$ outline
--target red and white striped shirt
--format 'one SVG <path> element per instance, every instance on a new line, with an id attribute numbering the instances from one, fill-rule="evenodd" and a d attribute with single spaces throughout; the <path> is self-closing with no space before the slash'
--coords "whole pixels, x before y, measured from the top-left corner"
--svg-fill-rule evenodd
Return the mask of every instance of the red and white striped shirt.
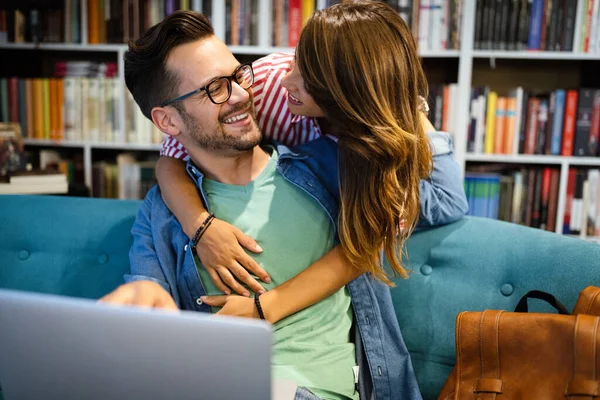
<path id="1" fill-rule="evenodd" d="M 284 53 L 274 53 L 257 60 L 253 64 L 255 79 L 253 86 L 254 102 L 259 126 L 266 137 L 277 141 L 289 146 L 293 146 L 305 143 L 321 136 L 321 131 L 315 118 L 300 116 L 291 113 L 287 104 L 287 91 L 281 84 L 282 78 L 290 71 L 289 67 L 294 58 L 294 54 Z M 184 147 L 173 137 L 169 136 L 163 143 L 159 154 L 179 159 L 188 160 L 188 155 Z"/>

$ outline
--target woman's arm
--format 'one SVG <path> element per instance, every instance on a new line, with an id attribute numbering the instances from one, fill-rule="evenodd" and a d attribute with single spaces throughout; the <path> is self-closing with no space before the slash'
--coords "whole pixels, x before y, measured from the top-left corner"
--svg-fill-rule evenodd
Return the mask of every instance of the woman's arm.
<path id="1" fill-rule="evenodd" d="M 422 118 L 422 125 L 431 143 L 433 164 L 433 171 L 427 179 L 422 179 L 419 184 L 420 194 L 420 215 L 416 230 L 451 223 L 463 217 L 468 212 L 468 204 L 464 190 L 462 176 L 459 165 L 453 158 L 453 150 L 451 138 L 447 133 L 435 131 L 433 126 L 423 113 Z"/>
<path id="2" fill-rule="evenodd" d="M 353 268 L 343 255 L 340 244 L 338 245 L 313 264 L 296 276 L 282 284 L 260 296 L 260 302 L 266 318 L 269 322 L 274 323 L 284 318 L 323 300 L 331 295 L 361 274 L 359 270 Z M 208 305 L 223 307 L 217 314 L 251 318 L 259 318 L 253 299 L 236 296 L 206 296 L 201 299 Z"/>
<path id="3" fill-rule="evenodd" d="M 227 294 L 232 290 L 244 296 L 249 296 L 249 292 L 235 279 L 233 275 L 255 292 L 264 291 L 261 285 L 250 275 L 248 271 L 252 272 L 262 280 L 266 282 L 270 281 L 269 275 L 242 249 L 241 245 L 254 252 L 263 251 L 256 242 L 237 228 L 221 220 L 215 218 L 196 246 L 200 260 L 218 289 Z M 188 175 L 185 168 L 185 163 L 172 157 L 162 156 L 157 163 L 155 172 L 161 191 L 163 200 L 182 226 L 183 230 L 190 238 L 194 237 L 196 231 L 208 215 L 198 193 L 198 189 Z"/>

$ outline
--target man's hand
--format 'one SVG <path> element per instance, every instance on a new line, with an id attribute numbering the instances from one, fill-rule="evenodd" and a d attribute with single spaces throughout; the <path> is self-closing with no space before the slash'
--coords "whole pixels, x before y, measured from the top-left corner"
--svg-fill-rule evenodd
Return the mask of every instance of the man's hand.
<path id="1" fill-rule="evenodd" d="M 230 294 L 231 290 L 243 296 L 251 295 L 238 281 L 244 283 L 254 292 L 265 292 L 264 288 L 251 276 L 249 271 L 266 283 L 270 283 L 270 278 L 266 271 L 262 268 L 243 250 L 242 246 L 253 252 L 262 252 L 262 248 L 251 238 L 234 226 L 215 218 L 198 243 L 196 247 L 199 258 L 214 284 L 223 293 Z"/>
<path id="2" fill-rule="evenodd" d="M 125 284 L 120 286 L 112 292 L 97 300 L 103 303 L 121 305 L 130 305 L 148 308 L 158 308 L 172 310 L 179 310 L 170 294 L 166 291 L 157 283 L 150 281 L 137 281 Z"/>
<path id="3" fill-rule="evenodd" d="M 223 315 L 258 319 L 260 318 L 253 299 L 251 298 L 233 295 L 227 296 L 204 296 L 201 298 L 205 304 L 217 307 L 222 307 L 220 311 L 215 315 Z"/>

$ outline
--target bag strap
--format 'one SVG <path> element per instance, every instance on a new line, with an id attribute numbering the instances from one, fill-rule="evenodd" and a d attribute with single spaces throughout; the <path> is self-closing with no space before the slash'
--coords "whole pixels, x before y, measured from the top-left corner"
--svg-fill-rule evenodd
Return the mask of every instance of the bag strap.
<path id="1" fill-rule="evenodd" d="M 577 315 L 574 330 L 574 373 L 573 378 L 568 384 L 565 389 L 565 398 L 575 397 L 579 400 L 589 400 L 600 397 L 600 375 L 596 369 L 596 363 L 600 363 L 599 332 L 600 317 L 595 317 L 587 315 Z"/>
<path id="2" fill-rule="evenodd" d="M 539 299 L 545 301 L 557 310 L 559 314 L 570 315 L 570 313 L 564 305 L 552 295 L 546 292 L 541 291 L 537 290 L 532 290 L 525 294 L 520 300 L 515 308 L 515 312 L 528 312 L 528 299 L 531 298 Z"/>
<path id="3" fill-rule="evenodd" d="M 503 382 L 500 378 L 499 338 L 499 326 L 500 318 L 504 311 L 490 310 L 485 310 L 481 316 L 479 324 L 479 340 L 481 364 L 480 378 L 476 381 L 476 385 L 474 391 L 477 400 L 494 400 L 498 394 L 502 394 L 503 390 Z"/>

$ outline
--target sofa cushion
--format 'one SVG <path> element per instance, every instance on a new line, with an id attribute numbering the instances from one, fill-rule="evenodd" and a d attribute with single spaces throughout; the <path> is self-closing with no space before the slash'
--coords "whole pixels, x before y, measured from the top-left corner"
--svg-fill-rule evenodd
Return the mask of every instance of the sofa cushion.
<path id="1" fill-rule="evenodd" d="M 460 221 L 446 226 L 413 234 L 406 247 L 411 274 L 408 280 L 398 279 L 394 282 L 398 286 L 392 289 L 392 296 L 403 336 L 410 351 L 418 382 L 425 398 L 432 399 L 437 397 L 455 361 L 455 319 L 458 313 L 465 310 L 503 309 L 513 311 L 518 300 L 529 290 L 536 289 L 552 293 L 571 310 L 576 302 L 579 292 L 589 285 L 600 286 L 600 246 L 583 240 L 571 238 L 539 230 L 489 219 L 466 217 Z M 552 312 L 551 307 L 545 307 L 540 301 L 532 300 L 530 310 L 541 312 Z"/>
<path id="2" fill-rule="evenodd" d="M 137 210 L 142 202 L 112 200 L 46 196 L 42 199 L 38 196 L 0 196 L 0 287 L 88 298 L 98 298 L 107 293 L 123 282 L 123 275 L 129 268 L 128 252 L 132 242 L 131 230 Z"/>

